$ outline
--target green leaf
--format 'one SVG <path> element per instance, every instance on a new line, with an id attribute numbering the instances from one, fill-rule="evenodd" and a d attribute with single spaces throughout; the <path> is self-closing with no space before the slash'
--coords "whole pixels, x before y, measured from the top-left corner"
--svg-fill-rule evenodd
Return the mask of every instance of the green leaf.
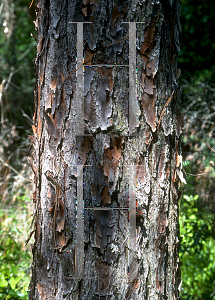
<path id="1" fill-rule="evenodd" d="M 15 289 L 16 284 L 22 279 L 20 277 L 16 278 L 12 277 L 10 280 L 10 285 L 12 289 Z"/>
<path id="2" fill-rule="evenodd" d="M 7 280 L 5 280 L 5 278 L 3 274 L 0 276 L 0 287 L 6 287 L 8 284 Z"/>

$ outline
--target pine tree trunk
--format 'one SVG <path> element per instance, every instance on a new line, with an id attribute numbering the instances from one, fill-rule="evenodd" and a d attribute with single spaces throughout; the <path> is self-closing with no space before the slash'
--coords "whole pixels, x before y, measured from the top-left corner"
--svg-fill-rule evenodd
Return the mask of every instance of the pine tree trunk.
<path id="1" fill-rule="evenodd" d="M 180 5 L 179 0 L 137 1 L 106 1 L 102 0 L 80 1 L 57 1 L 37 0 L 37 23 L 38 31 L 37 55 L 35 63 L 36 69 L 35 108 L 32 143 L 34 148 L 32 168 L 35 176 L 35 190 L 33 197 L 35 210 L 34 221 L 35 239 L 32 247 L 33 257 L 32 275 L 29 299 L 179 299 L 180 274 L 178 257 L 179 245 L 178 202 L 177 190 L 179 177 L 183 182 L 180 141 L 181 127 L 182 120 L 179 107 L 180 94 L 177 83 L 179 72 L 177 68 L 177 54 L 179 50 L 179 21 Z"/>

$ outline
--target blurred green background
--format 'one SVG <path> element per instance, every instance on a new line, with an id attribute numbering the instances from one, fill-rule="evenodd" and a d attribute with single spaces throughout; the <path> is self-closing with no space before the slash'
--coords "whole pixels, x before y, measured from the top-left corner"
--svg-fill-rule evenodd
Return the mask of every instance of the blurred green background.
<path id="1" fill-rule="evenodd" d="M 187 184 L 180 187 L 180 222 L 181 242 L 180 255 L 182 278 L 181 295 L 180 300 L 215 300 L 215 152 L 208 147 L 215 149 L 215 36 L 215 2 L 211 0 L 181 0 L 181 47 L 178 66 L 181 70 L 180 83 L 182 90 L 181 109 L 184 115 L 183 146 L 183 171 Z M 25 157 L 30 156 L 28 135 L 32 134 L 31 127 L 34 108 L 34 68 L 33 61 L 36 55 L 35 31 L 33 22 L 35 18 L 35 0 L 30 10 L 28 7 L 32 1 L 18 0 L 1 0 L 0 5 L 0 166 L 0 299 L 28 299 L 28 288 L 32 258 L 30 253 L 30 245 L 24 246 L 30 230 L 32 215 L 32 204 L 30 199 L 33 189 L 31 179 L 31 171 Z"/>

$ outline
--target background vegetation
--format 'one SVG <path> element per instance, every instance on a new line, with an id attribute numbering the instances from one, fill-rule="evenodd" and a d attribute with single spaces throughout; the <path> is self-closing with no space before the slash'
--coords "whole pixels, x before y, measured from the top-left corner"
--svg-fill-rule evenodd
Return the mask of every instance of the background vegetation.
<path id="1" fill-rule="evenodd" d="M 215 300 L 215 177 L 215 150 L 215 127 L 215 63 L 214 59 L 215 39 L 214 31 L 215 29 L 215 2 L 211 0 L 182 0 L 181 5 L 182 12 L 181 21 L 182 28 L 181 41 L 181 51 L 179 55 L 179 66 L 182 70 L 180 79 L 180 83 L 182 87 L 182 109 L 184 113 L 183 152 L 184 177 L 186 178 L 187 184 L 181 188 L 180 207 L 180 215 L 181 249 L 180 256 L 182 277 L 181 300 Z"/>
<path id="2" fill-rule="evenodd" d="M 30 248 L 24 245 L 28 235 L 31 220 L 32 206 L 30 198 L 32 189 L 30 180 L 31 172 L 25 157 L 29 155 L 29 142 L 28 135 L 32 134 L 31 128 L 34 106 L 33 92 L 34 88 L 34 71 L 33 60 L 36 54 L 36 43 L 31 34 L 35 35 L 33 20 L 35 20 L 34 13 L 34 8 L 29 10 L 30 1 L 24 0 L 2 0 L 0 3 L 0 299 L 28 299 L 28 290 L 31 260 Z"/>
<path id="3" fill-rule="evenodd" d="M 215 95 L 215 89 L 213 83 L 208 84 L 205 77 L 204 81 L 192 80 L 192 82 L 183 81 L 183 98 L 186 105 L 184 116 L 184 135 L 183 140 L 184 172 L 187 183 L 181 190 L 182 194 L 180 200 L 180 230 L 182 239 L 180 256 L 182 264 L 181 268 L 183 281 L 182 288 L 181 299 L 192 300 L 215 299 L 215 200 L 215 152 L 208 147 L 215 149 L 215 141 L 214 137 L 215 133 L 215 103 L 214 99 Z"/>
<path id="4" fill-rule="evenodd" d="M 182 277 L 181 300 L 215 300 L 215 188 L 214 184 L 215 170 L 215 138 L 215 64 L 214 60 L 215 40 L 215 2 L 211 0 L 182 0 L 182 12 L 181 23 L 182 27 L 181 42 L 181 51 L 179 57 L 179 66 L 182 70 L 180 80 L 182 88 L 182 109 L 184 113 L 184 131 L 183 144 L 184 176 L 188 184 L 181 187 L 180 208 L 181 250 L 180 254 Z M 27 238 L 30 226 L 32 209 L 31 199 L 31 171 L 25 158 L 30 155 L 28 134 L 32 135 L 31 128 L 34 106 L 33 94 L 34 86 L 34 75 L 33 60 L 36 55 L 35 31 L 33 22 L 35 19 L 34 4 L 29 11 L 30 0 L 3 0 L 0 4 L 0 163 L 0 300 L 7 299 L 28 299 L 27 293 L 29 280 L 31 261 L 30 246 L 25 247 L 24 243 Z"/>

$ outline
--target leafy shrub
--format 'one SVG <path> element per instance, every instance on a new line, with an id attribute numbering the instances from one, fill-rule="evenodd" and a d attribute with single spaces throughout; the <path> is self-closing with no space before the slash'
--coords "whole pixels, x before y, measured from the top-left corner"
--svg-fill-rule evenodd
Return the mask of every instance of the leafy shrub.
<path id="1" fill-rule="evenodd" d="M 215 214 L 215 188 L 214 184 L 215 172 L 215 154 L 213 150 L 215 147 L 215 125 L 214 121 L 215 111 L 214 99 L 215 95 L 215 87 L 209 81 L 209 73 L 205 72 L 201 77 L 190 82 L 184 80 L 183 90 L 184 116 L 183 156 L 184 160 L 183 166 L 186 177 L 187 185 L 183 187 L 180 208 L 180 230 L 182 238 L 181 246 L 180 259 L 182 263 L 181 269 L 182 273 L 182 283 L 181 300 L 215 300 Z"/>
<path id="2" fill-rule="evenodd" d="M 180 216 L 180 228 L 182 240 L 181 245 L 180 259 L 183 263 L 181 269 L 183 277 L 182 290 L 182 300 L 193 300 L 208 299 L 214 300 L 215 298 L 215 241 L 210 235 L 212 223 L 210 218 L 208 218 L 206 213 L 200 209 L 199 202 L 199 195 L 191 196 L 184 195 L 182 200 Z"/>
<path id="3" fill-rule="evenodd" d="M 27 292 L 30 278 L 29 276 L 31 255 L 29 250 L 24 247 L 24 242 L 27 236 L 27 231 L 28 223 L 26 219 L 28 211 L 27 209 L 27 205 L 30 200 L 25 197 L 19 198 L 19 208 L 17 206 L 5 211 L 4 209 L 0 208 L 0 268 L 0 299 L 2 300 L 11 299 L 15 300 L 22 299 L 28 299 Z"/>

